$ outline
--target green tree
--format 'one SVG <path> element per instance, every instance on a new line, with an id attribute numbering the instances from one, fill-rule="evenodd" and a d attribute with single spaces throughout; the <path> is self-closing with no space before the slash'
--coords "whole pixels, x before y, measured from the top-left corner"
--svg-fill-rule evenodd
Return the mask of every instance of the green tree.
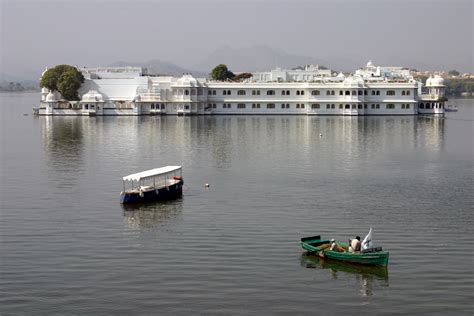
<path id="1" fill-rule="evenodd" d="M 450 70 L 448 73 L 449 75 L 454 76 L 458 76 L 461 74 L 456 70 Z"/>
<path id="2" fill-rule="evenodd" d="M 84 81 L 84 77 L 75 67 L 67 65 L 58 65 L 46 71 L 42 77 L 40 83 L 40 87 L 45 87 L 53 91 L 59 91 L 64 98 L 68 100 L 78 100 L 79 98 L 77 92 L 81 86 Z"/>
<path id="3" fill-rule="evenodd" d="M 211 79 L 215 80 L 224 81 L 231 79 L 234 77 L 234 74 L 229 70 L 225 64 L 220 64 L 214 68 L 211 73 Z"/>

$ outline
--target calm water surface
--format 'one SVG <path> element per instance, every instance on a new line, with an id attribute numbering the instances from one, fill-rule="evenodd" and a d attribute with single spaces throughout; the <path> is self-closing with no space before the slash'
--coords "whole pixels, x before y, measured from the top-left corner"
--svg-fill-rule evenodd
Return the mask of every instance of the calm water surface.
<path id="1" fill-rule="evenodd" d="M 1 219 L 0 224 L 0 315 L 25 314 L 46 315 L 119 313 L 124 314 L 290 314 L 389 313 L 470 314 L 474 313 L 473 212 L 474 108 L 472 99 L 449 100 L 460 109 L 443 117 L 330 117 L 274 116 L 146 117 L 34 117 L 29 113 L 40 97 L 36 94 L 0 94 L 1 135 L 0 170 Z M 304 255 L 298 244 L 300 237 L 315 234 L 345 240 L 357 234 L 364 236 L 372 225 L 375 241 L 391 253 L 388 269 L 372 269 L 326 261 Z M 185 189 L 183 200 L 125 210 L 119 203 L 122 175 L 170 164 L 182 164 L 184 169 Z"/>

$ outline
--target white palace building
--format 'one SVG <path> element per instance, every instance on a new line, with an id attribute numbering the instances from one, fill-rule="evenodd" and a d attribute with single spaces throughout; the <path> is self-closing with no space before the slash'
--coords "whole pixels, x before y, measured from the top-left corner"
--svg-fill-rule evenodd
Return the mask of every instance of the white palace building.
<path id="1" fill-rule="evenodd" d="M 425 85 L 413 79 L 408 70 L 400 67 L 378 67 L 369 62 L 365 67 L 348 76 L 341 74 L 335 75 L 329 70 L 312 65 L 300 70 L 283 70 L 278 68 L 269 72 L 257 72 L 243 82 L 227 82 L 196 78 L 189 74 L 178 77 L 148 75 L 145 68 L 130 67 L 106 68 L 77 68 L 84 75 L 85 81 L 79 91 L 80 101 L 66 101 L 56 92 L 43 88 L 41 92 L 41 102 L 33 111 L 39 115 L 173 115 L 245 114 L 250 115 L 262 114 L 341 115 L 397 115 L 444 114 L 444 80 L 437 76 L 428 78 Z"/>

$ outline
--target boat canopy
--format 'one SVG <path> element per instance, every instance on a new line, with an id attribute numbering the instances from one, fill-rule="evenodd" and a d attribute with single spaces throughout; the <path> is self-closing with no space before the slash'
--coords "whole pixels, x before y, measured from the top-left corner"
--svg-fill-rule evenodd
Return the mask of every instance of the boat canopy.
<path id="1" fill-rule="evenodd" d="M 138 181 L 150 179 L 157 176 L 167 174 L 181 169 L 183 167 L 179 166 L 165 166 L 167 167 L 157 168 L 153 169 L 133 174 L 123 177 L 123 181 Z"/>

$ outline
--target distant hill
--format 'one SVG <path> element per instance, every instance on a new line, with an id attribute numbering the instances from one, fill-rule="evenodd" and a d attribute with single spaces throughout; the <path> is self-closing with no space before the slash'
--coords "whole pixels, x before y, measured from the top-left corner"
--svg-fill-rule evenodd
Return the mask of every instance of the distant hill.
<path id="1" fill-rule="evenodd" d="M 218 48 L 208 56 L 198 63 L 192 66 L 192 68 L 209 72 L 217 65 L 222 63 L 227 65 L 229 69 L 235 72 L 240 72 L 267 71 L 279 67 L 289 69 L 302 65 L 311 64 L 323 65 L 329 68 L 332 66 L 325 60 L 314 57 L 302 56 L 288 53 L 280 49 L 276 49 L 261 45 L 262 46 L 255 46 L 239 48 L 232 48 L 229 46 L 223 46 Z"/>
<path id="2" fill-rule="evenodd" d="M 110 67 L 123 67 L 127 66 L 140 67 L 144 67 L 148 69 L 149 74 L 159 75 L 163 75 L 180 76 L 185 73 L 192 73 L 196 77 L 207 77 L 208 73 L 200 71 L 195 71 L 178 66 L 172 63 L 156 59 L 143 62 L 132 62 L 120 61 L 107 65 Z"/>

